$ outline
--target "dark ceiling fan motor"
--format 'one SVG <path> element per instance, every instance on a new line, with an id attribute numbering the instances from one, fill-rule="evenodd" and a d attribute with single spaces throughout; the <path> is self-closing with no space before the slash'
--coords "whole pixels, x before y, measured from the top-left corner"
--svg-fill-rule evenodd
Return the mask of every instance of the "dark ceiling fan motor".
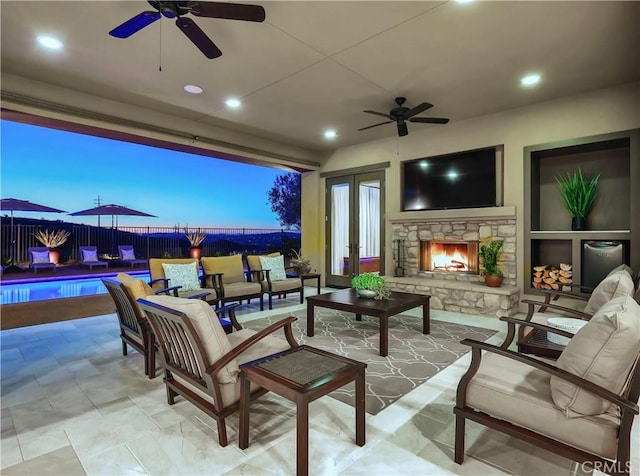
<path id="1" fill-rule="evenodd" d="M 364 110 L 364 112 L 388 118 L 389 120 L 359 129 L 358 131 L 369 129 L 378 126 L 395 122 L 396 123 L 399 137 L 408 135 L 408 127 L 405 121 L 422 123 L 445 124 L 449 122 L 449 118 L 423 117 L 413 117 L 434 106 L 431 103 L 424 102 L 413 108 L 409 108 L 404 106 L 406 99 L 405 97 L 396 97 L 395 100 L 397 106 L 390 110 L 388 114 L 370 110 Z"/>
<path id="2" fill-rule="evenodd" d="M 212 59 L 221 56 L 222 52 L 191 18 L 184 16 L 188 14 L 203 17 L 258 22 L 264 22 L 266 15 L 263 6 L 246 4 L 198 1 L 156 1 L 148 0 L 149 3 L 156 11 L 145 11 L 131 18 L 109 32 L 110 35 L 119 38 L 127 38 L 164 16 L 166 18 L 176 18 L 176 25 L 194 44 L 206 57 Z"/>

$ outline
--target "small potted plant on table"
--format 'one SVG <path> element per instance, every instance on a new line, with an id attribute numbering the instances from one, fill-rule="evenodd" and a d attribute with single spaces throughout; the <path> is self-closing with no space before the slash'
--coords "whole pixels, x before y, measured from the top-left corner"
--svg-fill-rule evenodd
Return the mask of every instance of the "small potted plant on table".
<path id="1" fill-rule="evenodd" d="M 365 298 L 373 298 L 378 300 L 390 297 L 391 292 L 387 286 L 386 280 L 382 277 L 375 273 L 363 273 L 352 277 L 352 288 L 354 288 L 359 296 Z"/>
<path id="2" fill-rule="evenodd" d="M 479 253 L 479 256 L 482 261 L 484 281 L 490 287 L 500 287 L 503 280 L 503 276 L 501 271 L 498 266 L 498 256 L 504 244 L 504 240 L 493 240 L 481 245 Z"/>
<path id="3" fill-rule="evenodd" d="M 298 276 L 309 273 L 311 270 L 311 261 L 307 258 L 303 256 L 301 250 L 295 251 L 297 250 L 292 250 L 294 257 L 290 261 L 290 265 L 295 271 Z"/>

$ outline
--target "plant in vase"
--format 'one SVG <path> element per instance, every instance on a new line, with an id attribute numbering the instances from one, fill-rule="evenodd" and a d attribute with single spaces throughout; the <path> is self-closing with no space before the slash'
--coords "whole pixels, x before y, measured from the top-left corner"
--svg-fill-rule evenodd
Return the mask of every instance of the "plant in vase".
<path id="1" fill-rule="evenodd" d="M 33 235 L 38 241 L 49 249 L 49 258 L 51 262 L 57 265 L 59 261 L 60 252 L 56 249 L 62 245 L 68 240 L 70 233 L 65 230 L 51 230 L 46 229 L 44 230 L 37 230 Z"/>
<path id="2" fill-rule="evenodd" d="M 559 185 L 562 198 L 565 205 L 572 217 L 571 229 L 575 231 L 586 229 L 586 218 L 593 204 L 596 197 L 596 188 L 601 174 L 597 174 L 590 178 L 584 176 L 580 168 L 572 174 L 568 173 L 564 175 L 555 176 L 555 179 Z"/>
<path id="3" fill-rule="evenodd" d="M 311 261 L 307 258 L 302 255 L 302 251 L 300 250 L 297 251 L 292 249 L 294 256 L 290 261 L 290 266 L 293 267 L 296 272 L 299 276 L 303 274 L 309 273 L 311 269 Z"/>
<path id="4" fill-rule="evenodd" d="M 498 287 L 502 284 L 503 276 L 501 271 L 498 266 L 498 256 L 504 244 L 504 240 L 492 240 L 480 245 L 479 256 L 482 262 L 484 280 L 488 287 Z"/>
<path id="5" fill-rule="evenodd" d="M 392 294 L 385 279 L 376 273 L 363 273 L 353 277 L 351 285 L 356 291 L 360 297 L 373 298 L 378 300 L 387 298 Z"/>
<path id="6" fill-rule="evenodd" d="M 201 255 L 201 249 L 200 245 L 202 244 L 206 237 L 206 233 L 200 232 L 190 232 L 185 229 L 185 235 L 190 244 L 189 255 L 192 258 L 199 259 Z"/>

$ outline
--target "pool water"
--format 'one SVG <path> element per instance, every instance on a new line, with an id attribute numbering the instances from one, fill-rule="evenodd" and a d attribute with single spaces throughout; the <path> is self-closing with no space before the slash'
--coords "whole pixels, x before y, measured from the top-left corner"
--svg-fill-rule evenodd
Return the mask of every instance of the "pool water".
<path id="1" fill-rule="evenodd" d="M 91 277 L 87 278 L 72 278 L 53 280 L 0 284 L 0 305 L 43 300 L 87 296 L 107 293 L 106 287 L 103 284 L 100 277 Z M 150 279 L 149 274 L 135 274 L 135 277 L 147 281 Z"/>

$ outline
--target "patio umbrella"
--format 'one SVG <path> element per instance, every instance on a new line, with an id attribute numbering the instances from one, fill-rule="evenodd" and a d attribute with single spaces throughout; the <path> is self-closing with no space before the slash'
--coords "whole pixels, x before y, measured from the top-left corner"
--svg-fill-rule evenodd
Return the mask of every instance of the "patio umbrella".
<path id="1" fill-rule="evenodd" d="M 108 204 L 76 212 L 70 213 L 71 216 L 96 216 L 111 215 L 112 219 L 112 232 L 111 255 L 114 255 L 114 218 L 118 216 L 132 216 L 153 217 L 157 216 L 116 204 Z"/>
<path id="2" fill-rule="evenodd" d="M 24 269 L 16 265 L 14 229 L 14 211 L 46 212 L 57 213 L 64 213 L 66 211 L 30 202 L 25 200 L 21 200 L 13 198 L 0 199 L 0 210 L 5 211 L 11 211 L 11 217 L 10 225 L 11 231 L 11 256 L 12 264 L 3 270 L 5 272 L 24 271 Z"/>

